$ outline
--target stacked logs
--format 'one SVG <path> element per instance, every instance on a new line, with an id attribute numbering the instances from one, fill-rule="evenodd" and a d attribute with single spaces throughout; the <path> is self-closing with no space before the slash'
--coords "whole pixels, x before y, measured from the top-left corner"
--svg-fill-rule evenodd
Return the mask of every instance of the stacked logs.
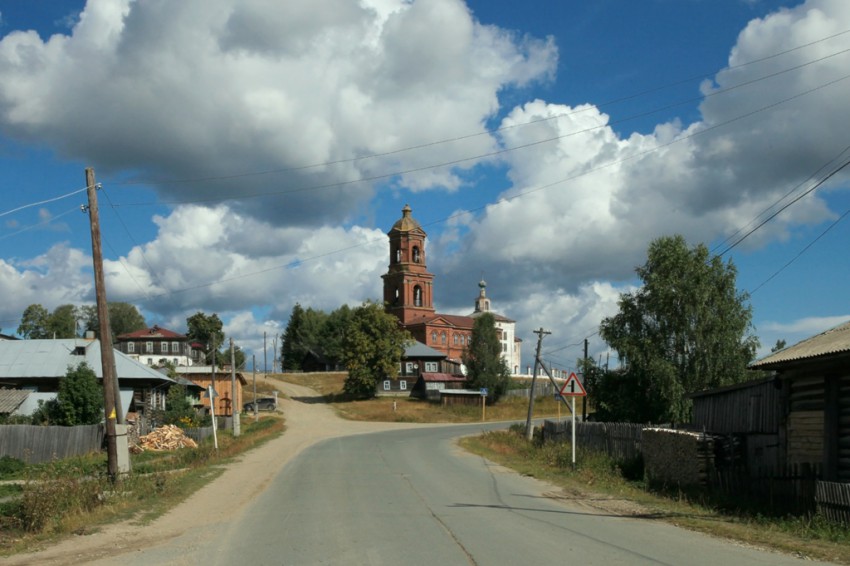
<path id="1" fill-rule="evenodd" d="M 196 448 L 197 444 L 194 440 L 185 435 L 184 431 L 175 425 L 165 425 L 155 429 L 150 433 L 140 437 L 139 443 L 133 447 L 133 452 L 136 453 L 147 450 L 156 451 L 165 451 L 176 450 L 182 448 Z"/>

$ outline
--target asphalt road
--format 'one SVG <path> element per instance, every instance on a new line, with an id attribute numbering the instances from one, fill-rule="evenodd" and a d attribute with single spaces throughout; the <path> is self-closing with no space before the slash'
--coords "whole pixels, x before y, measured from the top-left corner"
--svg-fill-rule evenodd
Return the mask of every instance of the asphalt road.
<path id="1" fill-rule="evenodd" d="M 325 440 L 307 449 L 281 470 L 269 486 L 239 517 L 207 534 L 205 545 L 186 548 L 179 537 L 162 549 L 137 554 L 123 563 L 155 564 L 159 563 L 273 565 L 541 565 L 545 564 L 626 565 L 655 564 L 684 565 L 766 565 L 803 564 L 804 560 L 745 547 L 683 530 L 650 518 L 630 518 L 600 514 L 590 507 L 556 500 L 543 494 L 553 488 L 533 479 L 521 476 L 460 450 L 453 439 L 480 431 L 482 427 L 468 425 L 391 431 Z"/>

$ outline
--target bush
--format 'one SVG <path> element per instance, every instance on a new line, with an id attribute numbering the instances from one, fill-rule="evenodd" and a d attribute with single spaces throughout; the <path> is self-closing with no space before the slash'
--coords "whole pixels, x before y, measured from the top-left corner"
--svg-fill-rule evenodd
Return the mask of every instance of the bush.
<path id="1" fill-rule="evenodd" d="M 8 477 L 17 475 L 25 469 L 25 464 L 22 460 L 6 455 L 0 457 L 0 477 Z"/>

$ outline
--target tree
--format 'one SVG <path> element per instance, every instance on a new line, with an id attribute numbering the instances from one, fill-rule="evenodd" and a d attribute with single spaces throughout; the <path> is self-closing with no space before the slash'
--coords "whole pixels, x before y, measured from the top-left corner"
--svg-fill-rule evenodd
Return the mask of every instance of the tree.
<path id="1" fill-rule="evenodd" d="M 110 328 L 113 338 L 125 334 L 146 328 L 147 324 L 144 318 L 136 306 L 125 302 L 108 302 L 108 309 L 110 324 Z M 84 322 L 84 330 L 89 331 L 100 332 L 99 320 L 96 305 L 84 305 L 79 309 L 79 313 Z"/>
<path id="2" fill-rule="evenodd" d="M 305 310 L 297 302 L 293 309 L 287 326 L 281 338 L 281 355 L 283 359 L 283 370 L 303 370 L 303 362 L 307 355 L 311 353 L 322 356 L 323 352 L 321 332 L 328 315 L 322 311 L 309 308 Z"/>
<path id="3" fill-rule="evenodd" d="M 349 372 L 344 384 L 344 390 L 347 394 L 363 398 L 375 397 L 378 381 L 387 377 L 395 377 L 405 348 L 412 340 L 407 332 L 400 328 L 396 317 L 386 312 L 382 305 L 372 302 L 367 302 L 351 311 L 351 320 L 344 334 L 342 359 Z"/>
<path id="4" fill-rule="evenodd" d="M 68 426 L 95 424 L 100 423 L 103 419 L 103 391 L 94 371 L 84 361 L 75 368 L 69 367 L 67 373 L 60 383 L 56 401 L 56 410 L 54 424 Z"/>
<path id="5" fill-rule="evenodd" d="M 217 314 L 207 315 L 199 311 L 187 319 L 187 336 L 190 341 L 195 341 L 208 346 L 211 349 L 214 345 L 215 351 L 215 358 L 217 365 L 230 364 L 229 352 L 226 356 L 222 351 L 225 340 L 225 334 L 223 331 L 223 324 Z M 213 352 L 209 350 L 206 356 L 206 363 L 211 364 L 213 360 Z"/>
<path id="6" fill-rule="evenodd" d="M 55 308 L 48 318 L 47 326 L 49 338 L 73 338 L 78 335 L 77 328 L 77 308 L 71 304 L 65 304 Z"/>
<path id="7" fill-rule="evenodd" d="M 625 377 L 635 383 L 638 397 L 632 400 L 647 408 L 644 420 L 683 422 L 689 418 L 690 404 L 687 395 L 708 388 L 741 382 L 747 379 L 746 366 L 753 358 L 759 341 L 751 334 L 751 307 L 746 304 L 749 296 L 736 290 L 736 270 L 732 262 L 724 263 L 718 256 L 710 257 L 704 244 L 689 249 L 683 237 L 678 235 L 654 240 L 648 248 L 647 262 L 635 270 L 644 285 L 635 292 L 622 294 L 619 301 L 619 313 L 602 321 L 599 334 L 619 354 Z"/>
<path id="8" fill-rule="evenodd" d="M 17 329 L 17 333 L 27 339 L 44 339 L 50 337 L 48 326 L 49 313 L 46 308 L 39 304 L 31 304 L 24 311 L 22 317 L 21 322 Z"/>
<path id="9" fill-rule="evenodd" d="M 476 318 L 472 328 L 471 342 L 464 351 L 462 358 L 468 370 L 467 383 L 472 389 L 486 388 L 488 392 L 487 396 L 494 402 L 498 401 L 507 389 L 510 381 L 510 371 L 502 357 L 502 349 L 500 340 L 497 332 L 495 318 L 491 313 L 487 312 Z"/>
<path id="10" fill-rule="evenodd" d="M 326 318 L 319 332 L 321 349 L 322 355 L 328 363 L 333 365 L 342 364 L 345 335 L 353 317 L 352 310 L 348 305 L 344 305 L 329 314 Z"/>
<path id="11" fill-rule="evenodd" d="M 186 387 L 182 385 L 173 385 L 169 388 L 166 398 L 165 410 L 158 416 L 162 424 L 172 424 L 180 426 L 184 428 L 199 426 L 200 420 L 198 415 L 193 406 Z"/>
<path id="12" fill-rule="evenodd" d="M 771 349 L 771 353 L 777 352 L 784 349 L 785 348 L 787 344 L 785 340 L 783 339 L 778 339 L 775 344 Z"/>

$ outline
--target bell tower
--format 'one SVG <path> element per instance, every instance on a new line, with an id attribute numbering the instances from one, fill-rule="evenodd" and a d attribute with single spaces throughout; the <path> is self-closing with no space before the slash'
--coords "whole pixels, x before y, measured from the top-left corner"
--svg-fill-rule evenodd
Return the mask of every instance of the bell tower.
<path id="1" fill-rule="evenodd" d="M 396 316 L 405 325 L 427 318 L 434 314 L 432 286 L 434 275 L 428 272 L 426 266 L 425 244 L 426 234 L 419 224 L 411 215 L 412 209 L 406 204 L 402 210 L 402 218 L 397 221 L 388 233 L 390 247 L 390 258 L 388 272 L 382 276 L 384 283 L 384 301 L 388 312 Z"/>

